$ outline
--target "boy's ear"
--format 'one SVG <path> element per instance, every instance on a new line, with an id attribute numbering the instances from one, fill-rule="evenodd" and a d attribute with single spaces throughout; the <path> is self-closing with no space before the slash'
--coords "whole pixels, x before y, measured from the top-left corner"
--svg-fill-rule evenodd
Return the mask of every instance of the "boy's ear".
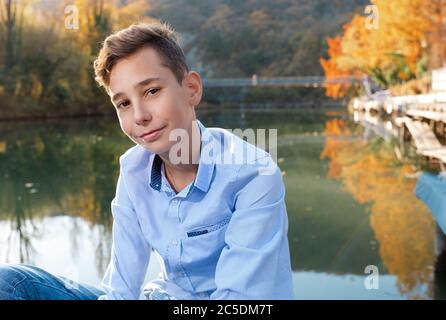
<path id="1" fill-rule="evenodd" d="M 189 71 L 184 80 L 185 82 L 187 92 L 187 96 L 189 101 L 189 105 L 194 107 L 198 105 L 200 103 L 202 95 L 202 84 L 201 77 L 198 72 L 193 71 Z"/>

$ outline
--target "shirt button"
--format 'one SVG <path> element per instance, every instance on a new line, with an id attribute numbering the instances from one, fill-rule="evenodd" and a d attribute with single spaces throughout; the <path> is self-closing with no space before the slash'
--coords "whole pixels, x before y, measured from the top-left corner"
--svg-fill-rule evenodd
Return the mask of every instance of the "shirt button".
<path id="1" fill-rule="evenodd" d="M 172 204 L 176 205 L 178 202 L 178 200 L 177 199 L 173 199 L 172 202 Z"/>
<path id="2" fill-rule="evenodd" d="M 175 239 L 176 240 L 172 240 L 171 243 L 173 246 L 177 246 L 178 245 L 178 241 Z"/>

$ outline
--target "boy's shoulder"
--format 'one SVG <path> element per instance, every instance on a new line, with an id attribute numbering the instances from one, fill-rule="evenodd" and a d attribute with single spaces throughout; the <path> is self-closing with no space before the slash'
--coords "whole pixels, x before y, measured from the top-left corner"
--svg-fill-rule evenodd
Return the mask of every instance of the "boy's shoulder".
<path id="1" fill-rule="evenodd" d="M 252 130 L 244 130 L 238 129 L 232 130 L 213 127 L 215 128 L 208 128 L 208 130 L 216 141 L 217 148 L 222 156 L 232 155 L 238 160 L 243 160 L 243 164 L 248 164 L 264 158 L 271 158 L 271 154 L 262 148 L 255 145 L 256 142 L 259 143 L 261 138 L 260 136 L 256 136 L 256 132 Z M 245 137 L 248 141 L 244 140 Z"/>
<path id="2" fill-rule="evenodd" d="M 121 168 L 125 168 L 125 167 L 142 165 L 144 160 L 149 158 L 152 153 L 148 150 L 140 145 L 136 144 L 125 151 L 119 158 L 119 163 Z"/>
<path id="3" fill-rule="evenodd" d="M 229 130 L 221 128 L 209 128 L 209 130 L 216 139 L 217 143 L 217 149 L 221 149 L 220 157 L 217 157 L 216 165 L 221 174 L 228 175 L 232 181 L 237 181 L 237 186 L 235 190 L 240 190 L 250 183 L 257 188 L 266 188 L 273 187 L 277 193 L 285 189 L 281 171 L 272 154 L 260 147 L 255 145 L 256 142 L 261 145 L 266 144 L 262 142 L 263 136 L 255 136 L 257 132 L 252 133 L 242 132 L 242 130 Z M 278 147 L 273 143 L 268 143 L 270 147 Z M 248 141 L 243 140 L 248 135 Z M 257 139 L 252 139 L 252 134 Z"/>
<path id="4" fill-rule="evenodd" d="M 279 167 L 271 154 L 262 148 L 255 145 L 255 142 L 259 143 L 258 139 L 253 139 L 252 135 L 256 134 L 249 131 L 247 135 L 240 130 L 231 130 L 220 128 L 207 128 L 212 135 L 216 149 L 216 162 L 217 170 L 231 174 L 235 174 L 236 179 L 241 179 L 244 177 L 251 179 L 259 175 L 269 176 L 273 176 L 280 173 Z M 248 141 L 245 141 L 243 137 L 247 137 Z"/>

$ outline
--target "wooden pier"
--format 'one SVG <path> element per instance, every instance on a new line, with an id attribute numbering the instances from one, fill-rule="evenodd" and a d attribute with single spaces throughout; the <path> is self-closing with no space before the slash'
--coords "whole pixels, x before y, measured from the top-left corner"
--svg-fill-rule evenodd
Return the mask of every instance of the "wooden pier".
<path id="1" fill-rule="evenodd" d="M 407 129 L 410 135 L 413 140 L 415 147 L 418 153 L 428 158 L 438 160 L 442 171 L 446 170 L 445 166 L 446 162 L 446 146 L 442 145 L 429 124 L 425 122 L 419 120 L 415 120 L 409 117 L 404 117 L 402 122 Z"/>
<path id="2" fill-rule="evenodd" d="M 371 97 L 356 98 L 353 102 L 354 112 L 356 115 L 361 114 L 362 116 L 356 116 L 365 127 L 371 128 L 386 139 L 389 135 L 395 136 L 399 136 L 401 142 L 408 141 L 412 141 L 417 153 L 427 158 L 431 161 L 438 163 L 442 171 L 446 171 L 446 93 L 441 93 L 411 96 L 397 97 L 392 97 L 386 91 Z"/>

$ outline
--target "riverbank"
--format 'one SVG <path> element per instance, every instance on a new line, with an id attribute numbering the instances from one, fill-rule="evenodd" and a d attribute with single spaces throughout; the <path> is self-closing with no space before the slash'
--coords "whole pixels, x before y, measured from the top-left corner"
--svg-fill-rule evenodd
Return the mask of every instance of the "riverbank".
<path id="1" fill-rule="evenodd" d="M 231 110 L 235 109 L 240 110 L 256 110 L 263 111 L 268 110 L 307 109 L 345 109 L 345 102 L 341 101 L 304 102 L 300 101 L 263 101 L 259 100 L 259 102 L 244 103 L 244 102 L 220 104 L 218 103 L 201 102 L 197 109 L 201 111 L 206 110 Z M 84 118 L 97 117 L 112 116 L 116 114 L 115 110 L 110 104 L 109 106 L 97 107 L 80 111 L 75 111 L 65 110 L 62 112 L 57 112 L 45 110 L 41 107 L 29 108 L 29 111 L 18 111 L 1 104 L 0 100 L 0 121 L 44 120 L 46 119 L 73 118 Z"/>
<path id="2" fill-rule="evenodd" d="M 115 115 L 115 111 L 106 113 L 107 112 L 100 112 L 88 113 L 84 112 L 78 113 L 71 113 L 49 114 L 40 114 L 32 113 L 26 114 L 22 113 L 5 115 L 0 115 L 0 122 L 13 121 L 18 121 L 41 120 L 60 119 L 81 118 L 104 117 L 112 116 Z"/>

